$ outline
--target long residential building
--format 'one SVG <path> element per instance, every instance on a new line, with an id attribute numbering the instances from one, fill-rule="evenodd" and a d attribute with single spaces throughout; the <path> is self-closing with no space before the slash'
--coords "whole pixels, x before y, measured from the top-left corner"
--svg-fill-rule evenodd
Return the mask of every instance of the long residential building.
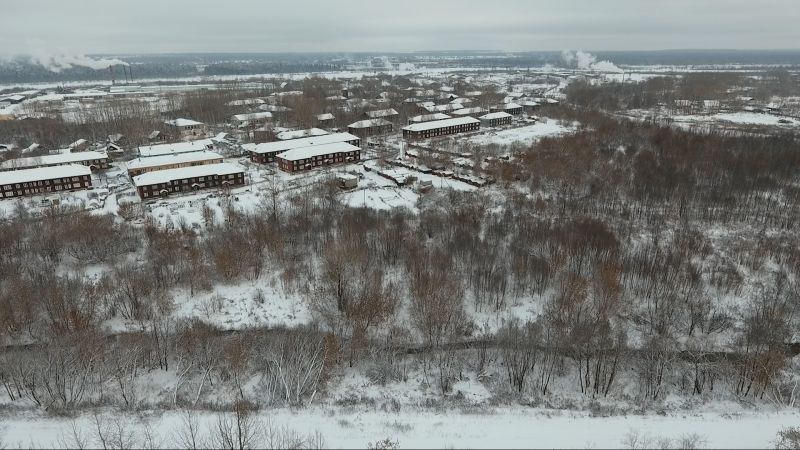
<path id="1" fill-rule="evenodd" d="M 276 157 L 280 169 L 287 172 L 293 172 L 313 169 L 319 167 L 342 163 L 348 163 L 355 162 L 360 160 L 360 148 L 346 142 L 338 142 L 334 143 L 296 148 L 289 150 L 278 155 Z"/>
<path id="2" fill-rule="evenodd" d="M 392 132 L 393 126 L 391 122 L 381 118 L 369 119 L 358 121 L 348 125 L 348 132 L 363 138 L 371 136 L 387 134 Z"/>
<path id="3" fill-rule="evenodd" d="M 403 137 L 407 139 L 422 139 L 464 132 L 475 131 L 479 130 L 480 126 L 480 120 L 470 117 L 460 117 L 448 119 L 419 123 L 410 125 L 403 128 Z"/>
<path id="4" fill-rule="evenodd" d="M 236 164 L 228 163 L 212 164 L 155 171 L 146 173 L 136 176 L 132 179 L 140 198 L 145 199 L 168 195 L 172 193 L 187 192 L 216 187 L 230 187 L 244 184 L 244 169 Z"/>
<path id="5" fill-rule="evenodd" d="M 328 132 L 322 129 L 318 128 L 309 128 L 311 129 L 294 130 L 290 130 L 279 132 L 276 136 L 277 139 L 282 140 L 289 140 L 309 137 L 320 136 L 329 134 Z"/>
<path id="6" fill-rule="evenodd" d="M 389 109 L 377 110 L 365 112 L 365 116 L 369 119 L 388 118 L 392 118 L 398 116 L 399 114 L 395 109 L 391 108 Z"/>
<path id="7" fill-rule="evenodd" d="M 515 103 L 504 103 L 491 108 L 491 112 L 505 112 L 509 114 L 516 115 L 522 114 L 524 108 L 520 105 Z"/>
<path id="8" fill-rule="evenodd" d="M 10 170 L 57 166 L 73 164 L 80 164 L 95 170 L 102 169 L 107 169 L 110 165 L 110 160 L 107 153 L 94 151 L 79 152 L 71 153 L 66 150 L 62 153 L 32 157 L 19 158 L 8 160 L 0 164 L 0 170 Z"/>
<path id="9" fill-rule="evenodd" d="M 274 162 L 278 154 L 294 149 L 342 142 L 350 144 L 359 148 L 361 140 L 359 137 L 349 133 L 336 133 L 326 135 L 303 138 L 257 144 L 246 144 L 242 145 L 243 149 L 250 154 L 251 161 L 264 164 Z"/>
<path id="10" fill-rule="evenodd" d="M 242 125 L 243 123 L 250 122 L 260 123 L 272 120 L 273 116 L 272 112 L 255 112 L 253 113 L 246 113 L 233 115 L 231 118 L 231 122 L 235 125 Z"/>
<path id="11" fill-rule="evenodd" d="M 488 127 L 492 127 L 510 124 L 512 120 L 513 116 L 511 114 L 504 112 L 494 112 L 479 117 L 482 126 Z"/>
<path id="12" fill-rule="evenodd" d="M 457 117 L 463 117 L 468 116 L 476 118 L 489 112 L 485 109 L 480 107 L 473 107 L 471 108 L 464 108 L 453 111 L 450 114 Z"/>
<path id="13" fill-rule="evenodd" d="M 69 191 L 88 188 L 92 186 L 90 167 L 78 164 L 54 166 L 33 168 L 10 171 L 0 173 L 0 198 L 7 198 L 64 191 Z"/>
<path id="14" fill-rule="evenodd" d="M 199 151 L 197 152 L 179 153 L 169 154 L 158 156 L 136 158 L 127 163 L 128 173 L 131 177 L 152 171 L 165 170 L 183 167 L 187 167 L 210 164 L 223 163 L 223 157 L 217 153 L 210 151 Z"/>
<path id="15" fill-rule="evenodd" d="M 138 147 L 139 156 L 144 157 L 159 156 L 171 154 L 184 153 L 211 150 L 215 147 L 211 139 L 204 139 L 200 140 L 162 144 Z"/>
<path id="16" fill-rule="evenodd" d="M 442 113 L 434 113 L 432 114 L 418 115 L 408 119 L 408 125 L 411 125 L 415 123 L 420 123 L 438 120 L 442 120 L 451 118 L 452 117 Z"/>

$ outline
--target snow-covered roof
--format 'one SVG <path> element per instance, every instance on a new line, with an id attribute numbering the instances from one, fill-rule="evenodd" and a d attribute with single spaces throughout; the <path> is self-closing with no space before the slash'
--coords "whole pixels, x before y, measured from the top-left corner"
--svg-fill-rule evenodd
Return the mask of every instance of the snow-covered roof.
<path id="1" fill-rule="evenodd" d="M 368 119 L 355 122 L 347 126 L 353 128 L 366 128 L 380 126 L 391 125 L 391 122 L 387 121 L 388 120 L 377 118 L 379 119 Z"/>
<path id="2" fill-rule="evenodd" d="M 276 112 L 283 112 L 290 111 L 290 108 L 284 106 L 278 105 L 273 105 L 266 104 L 258 106 L 259 110 L 263 111 Z"/>
<path id="3" fill-rule="evenodd" d="M 335 134 L 288 140 L 257 144 L 243 144 L 242 148 L 250 152 L 260 154 L 266 153 L 283 152 L 296 148 L 329 144 L 339 142 L 345 142 L 359 140 L 358 137 L 349 133 L 335 133 Z"/>
<path id="4" fill-rule="evenodd" d="M 450 111 L 463 108 L 463 105 L 460 103 L 449 103 L 451 104 L 435 105 L 426 107 L 424 108 L 430 112 L 437 112 Z"/>
<path id="5" fill-rule="evenodd" d="M 244 169 L 239 165 L 231 163 L 219 163 L 217 164 L 212 164 L 178 168 L 149 172 L 133 177 L 133 182 L 135 186 L 144 186 L 172 182 L 170 181 L 189 178 L 219 175 L 226 175 L 244 172 Z"/>
<path id="6" fill-rule="evenodd" d="M 413 124 L 403 128 L 403 130 L 418 132 L 446 127 L 470 124 L 473 123 L 479 123 L 479 120 L 471 117 L 460 117 L 454 118 Z"/>
<path id="7" fill-rule="evenodd" d="M 273 117 L 271 112 L 256 112 L 254 113 L 246 113 L 234 115 L 232 117 L 234 120 L 242 122 L 245 121 L 266 119 L 270 119 Z"/>
<path id="8" fill-rule="evenodd" d="M 379 118 L 385 117 L 394 116 L 399 114 L 395 109 L 391 108 L 387 109 L 371 111 L 366 112 L 367 116 L 374 119 Z"/>
<path id="9" fill-rule="evenodd" d="M 204 139 L 200 140 L 174 143 L 161 144 L 139 147 L 139 155 L 144 157 L 164 155 L 172 153 L 183 153 L 201 151 L 207 150 L 213 148 L 213 142 L 209 139 Z"/>
<path id="10" fill-rule="evenodd" d="M 81 138 L 70 144 L 69 147 L 72 148 L 78 147 L 87 143 L 88 141 L 85 139 L 83 139 Z"/>
<path id="11" fill-rule="evenodd" d="M 215 152 L 209 151 L 197 151 L 199 152 L 179 153 L 172 153 L 158 156 L 142 157 L 131 160 L 127 164 L 128 169 L 140 169 L 178 163 L 185 163 L 203 161 L 218 159 L 222 159 L 222 156 Z"/>
<path id="12" fill-rule="evenodd" d="M 413 123 L 418 123 L 436 120 L 448 119 L 452 117 L 442 113 L 434 113 L 432 114 L 420 115 L 410 118 L 409 121 Z"/>
<path id="13" fill-rule="evenodd" d="M 308 146 L 292 149 L 277 155 L 278 158 L 293 161 L 311 158 L 317 156 L 321 156 L 334 153 L 348 152 L 360 150 L 360 148 L 346 142 L 338 142 L 328 144 Z"/>
<path id="14" fill-rule="evenodd" d="M 181 127 L 194 126 L 203 125 L 203 123 L 189 119 L 181 118 L 165 121 L 165 124 L 177 127 Z"/>
<path id="15" fill-rule="evenodd" d="M 332 120 L 335 118 L 333 114 L 331 113 L 322 113 L 324 114 L 319 114 L 316 116 L 317 120 L 322 121 L 328 120 Z"/>
<path id="16" fill-rule="evenodd" d="M 320 136 L 329 134 L 328 132 L 319 128 L 310 128 L 312 129 L 297 130 L 280 132 L 275 136 L 281 140 L 288 140 L 302 138 L 307 137 Z"/>
<path id="17" fill-rule="evenodd" d="M 225 104 L 231 106 L 239 106 L 259 104 L 265 104 L 264 100 L 259 98 L 250 98 L 246 99 L 243 99 L 230 101 Z"/>
<path id="18" fill-rule="evenodd" d="M 18 158 L 5 161 L 0 166 L 5 169 L 22 168 L 29 168 L 43 166 L 61 165 L 108 158 L 107 154 L 103 152 L 91 151 L 86 152 L 62 153 L 32 157 Z"/>
<path id="19" fill-rule="evenodd" d="M 506 103 L 502 105 L 503 109 L 509 110 L 510 109 L 517 109 L 522 108 L 522 106 L 516 103 L 510 102 L 511 103 Z"/>
<path id="20" fill-rule="evenodd" d="M 490 113 L 479 117 L 479 119 L 485 120 L 500 119 L 500 118 L 513 117 L 512 115 L 505 112 L 493 112 L 495 113 Z"/>
<path id="21" fill-rule="evenodd" d="M 456 110 L 451 112 L 452 115 L 465 116 L 463 115 L 480 114 L 486 111 L 482 108 L 480 107 L 474 107 L 470 108 L 464 108 Z"/>
<path id="22" fill-rule="evenodd" d="M 20 170 L 9 171 L 0 173 L 0 185 L 20 183 L 69 177 L 91 175 L 91 168 L 78 164 L 69 164 L 60 166 L 42 167 Z"/>

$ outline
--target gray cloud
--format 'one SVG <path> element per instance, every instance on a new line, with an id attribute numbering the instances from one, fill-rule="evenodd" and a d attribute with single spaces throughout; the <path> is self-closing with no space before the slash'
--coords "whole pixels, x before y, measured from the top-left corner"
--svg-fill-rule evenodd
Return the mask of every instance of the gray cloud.
<path id="1" fill-rule="evenodd" d="M 35 53 L 64 54 L 190 52 L 377 51 L 495 49 L 516 51 L 576 48 L 595 50 L 665 49 L 676 48 L 796 48 L 800 39 L 800 9 L 795 0 L 670 0 L 665 2 L 645 0 L 567 0 L 557 1 L 499 0 L 405 0 L 401 2 L 301 0 L 283 2 L 232 0 L 134 0 L 123 2 L 100 0 L 63 1 L 57 0 L 27 0 L 2 3 L 4 23 L 0 30 L 0 53 L 13 54 Z"/>

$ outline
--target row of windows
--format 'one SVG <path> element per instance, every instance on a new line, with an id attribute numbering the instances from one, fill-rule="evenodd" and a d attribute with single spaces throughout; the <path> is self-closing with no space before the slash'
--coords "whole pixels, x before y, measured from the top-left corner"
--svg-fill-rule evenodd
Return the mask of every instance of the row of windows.
<path id="1" fill-rule="evenodd" d="M 62 184 L 73 182 L 81 181 L 81 177 L 68 177 L 66 178 L 61 178 L 49 180 L 34 181 L 34 182 L 17 183 L 12 185 L 4 185 L 2 190 L 9 191 L 15 188 L 17 189 L 24 188 L 40 186 L 46 186 Z"/>
<path id="2" fill-rule="evenodd" d="M 472 124 L 455 126 L 439 128 L 430 130 L 420 131 L 416 132 L 412 131 L 407 134 L 409 134 L 426 137 L 443 135 L 466 131 L 478 130 L 479 128 L 478 123 Z"/>
<path id="3" fill-rule="evenodd" d="M 292 162 L 295 166 L 299 164 L 305 164 L 311 162 L 318 161 L 322 161 L 336 158 L 342 156 L 356 156 L 356 154 L 360 152 L 356 150 L 357 151 L 344 152 L 334 153 L 336 154 L 319 155 L 309 158 L 296 160 Z"/>
<path id="4" fill-rule="evenodd" d="M 241 174 L 233 174 L 218 176 L 217 175 L 205 177 L 194 178 L 190 179 L 174 180 L 168 183 L 162 183 L 144 186 L 141 188 L 153 190 L 172 186 L 181 185 L 181 184 L 186 185 L 190 183 L 210 181 L 217 179 L 224 180 L 222 179 L 227 179 L 231 180 L 237 178 L 241 179 L 244 175 L 240 173 Z"/>
<path id="5" fill-rule="evenodd" d="M 160 189 L 153 189 L 158 192 L 149 192 L 144 190 L 140 191 L 142 198 L 156 197 L 162 194 L 163 191 L 174 192 L 188 191 L 191 189 L 199 189 L 229 184 L 243 184 L 241 177 L 236 177 L 239 178 L 232 183 L 226 180 L 209 180 L 208 183 L 192 183 L 191 187 L 186 183 L 183 185 L 177 185 Z"/>
<path id="6" fill-rule="evenodd" d="M 327 164 L 342 163 L 360 160 L 360 155 L 355 155 L 353 156 L 339 156 L 318 161 L 308 161 L 304 163 L 299 163 L 296 161 L 287 161 L 283 160 L 279 162 L 279 166 L 282 170 L 291 171 L 295 171 L 303 169 L 309 169 Z"/>
<path id="7" fill-rule="evenodd" d="M 4 197 L 6 198 L 21 195 L 28 195 L 40 193 L 50 192 L 74 189 L 79 189 L 90 186 L 88 182 L 82 183 L 60 184 L 49 186 L 33 186 L 21 190 L 21 194 L 18 190 L 17 193 L 8 190 L 6 185 L 0 197 Z"/>

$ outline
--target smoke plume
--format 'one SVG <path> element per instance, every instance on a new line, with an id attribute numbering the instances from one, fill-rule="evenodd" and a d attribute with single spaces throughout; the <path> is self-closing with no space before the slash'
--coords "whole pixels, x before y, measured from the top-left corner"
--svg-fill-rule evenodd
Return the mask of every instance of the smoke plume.
<path id="1" fill-rule="evenodd" d="M 601 72 L 613 72 L 620 73 L 624 71 L 609 61 L 597 61 L 597 57 L 588 52 L 584 52 L 580 50 L 576 51 L 564 50 L 562 53 L 562 59 L 566 66 L 586 70 Z"/>
<path id="2" fill-rule="evenodd" d="M 39 53 L 30 55 L 30 62 L 40 65 L 53 72 L 58 73 L 64 70 L 77 66 L 90 68 L 96 70 L 101 70 L 116 65 L 130 65 L 120 59 L 97 59 L 82 55 L 58 54 Z"/>

